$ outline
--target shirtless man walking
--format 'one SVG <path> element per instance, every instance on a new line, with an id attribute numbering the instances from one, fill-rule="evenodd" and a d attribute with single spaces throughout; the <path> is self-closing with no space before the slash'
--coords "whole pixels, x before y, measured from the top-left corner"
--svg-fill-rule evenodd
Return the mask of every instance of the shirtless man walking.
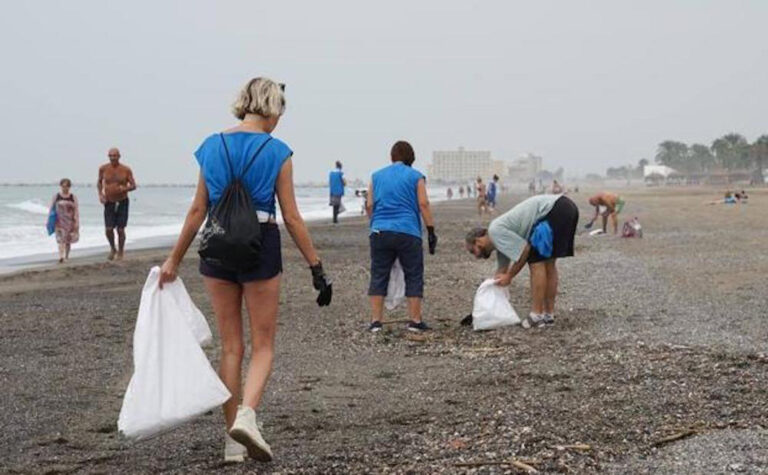
<path id="1" fill-rule="evenodd" d="M 128 193 L 136 189 L 136 184 L 131 169 L 124 165 L 119 163 L 120 153 L 117 148 L 112 148 L 108 151 L 109 163 L 102 165 L 99 169 L 97 188 L 100 202 L 104 205 L 104 217 L 106 232 L 106 236 L 111 248 L 108 260 L 122 260 L 124 253 L 125 238 L 125 229 L 128 219 L 129 202 Z M 117 227 L 118 241 L 118 249 L 115 245 L 114 231 Z"/>
<path id="2" fill-rule="evenodd" d="M 613 193 L 607 192 L 602 192 L 589 198 L 589 204 L 595 207 L 595 214 L 591 221 L 587 224 L 587 228 L 591 227 L 600 215 L 602 215 L 602 226 L 603 232 L 607 232 L 607 225 L 608 217 L 611 217 L 614 234 L 618 233 L 618 215 L 623 209 L 625 202 L 621 197 Z"/>

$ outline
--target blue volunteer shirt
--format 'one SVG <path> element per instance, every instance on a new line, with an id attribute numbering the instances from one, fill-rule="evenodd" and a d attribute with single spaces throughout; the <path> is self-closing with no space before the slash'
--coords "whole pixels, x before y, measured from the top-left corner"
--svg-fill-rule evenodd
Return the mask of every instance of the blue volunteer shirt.
<path id="1" fill-rule="evenodd" d="M 343 196 L 344 194 L 343 172 L 339 169 L 333 169 L 329 174 L 329 178 L 330 196 Z"/>
<path id="2" fill-rule="evenodd" d="M 488 187 L 487 196 L 489 200 L 494 201 L 496 197 L 497 187 L 496 189 L 496 184 L 495 182 L 491 182 Z"/>
<path id="3" fill-rule="evenodd" d="M 221 196 L 224 190 L 232 180 L 232 173 L 239 177 L 247 163 L 266 140 L 270 138 L 270 134 L 238 131 L 233 133 L 224 133 L 224 137 L 231 161 L 232 169 L 227 163 L 227 156 L 220 135 L 215 133 L 206 139 L 194 153 L 204 177 L 209 197 L 209 206 L 214 206 Z M 243 183 L 251 197 L 255 208 L 273 215 L 276 213 L 275 192 L 277 178 L 285 161 L 292 156 L 293 152 L 285 143 L 273 137 L 262 150 L 243 178 Z"/>
<path id="4" fill-rule="evenodd" d="M 418 181 L 425 177 L 420 172 L 400 162 L 396 162 L 375 172 L 372 176 L 373 196 L 373 211 L 370 223 L 370 232 L 387 231 L 405 233 L 421 239 L 422 235 L 420 211 L 417 194 Z"/>

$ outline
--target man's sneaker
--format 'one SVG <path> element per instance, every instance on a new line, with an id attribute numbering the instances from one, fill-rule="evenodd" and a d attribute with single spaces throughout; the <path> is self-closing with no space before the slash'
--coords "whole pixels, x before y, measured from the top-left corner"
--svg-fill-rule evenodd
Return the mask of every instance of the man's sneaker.
<path id="1" fill-rule="evenodd" d="M 245 446 L 235 441 L 227 432 L 225 435 L 225 440 L 224 459 L 225 463 L 240 463 L 244 462 L 247 455 L 247 450 Z"/>
<path id="2" fill-rule="evenodd" d="M 264 440 L 261 435 L 256 422 L 255 412 L 252 408 L 245 406 L 239 406 L 235 421 L 229 431 L 229 435 L 237 442 L 245 446 L 249 457 L 258 461 L 267 462 L 272 460 L 272 453 L 270 447 Z"/>
<path id="3" fill-rule="evenodd" d="M 372 322 L 371 322 L 368 328 L 368 332 L 375 333 L 381 331 L 383 327 L 382 323 L 379 321 L 374 321 Z"/>
<path id="4" fill-rule="evenodd" d="M 427 324 L 422 321 L 418 322 L 412 321 L 410 321 L 407 326 L 407 330 L 414 332 L 421 332 L 425 331 L 430 330 L 430 328 Z"/>
<path id="5" fill-rule="evenodd" d="M 546 326 L 553 325 L 555 322 L 555 320 L 553 315 L 549 314 L 544 314 L 543 317 L 543 324 L 548 325 Z"/>

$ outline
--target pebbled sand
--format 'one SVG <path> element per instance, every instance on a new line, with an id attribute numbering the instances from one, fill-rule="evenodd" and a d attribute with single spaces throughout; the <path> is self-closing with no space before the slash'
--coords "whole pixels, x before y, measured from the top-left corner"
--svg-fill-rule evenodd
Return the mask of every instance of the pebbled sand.
<path id="1" fill-rule="evenodd" d="M 435 330 L 422 339 L 408 338 L 402 324 L 390 325 L 379 335 L 366 334 L 368 246 L 363 219 L 348 219 L 336 227 L 323 222 L 310 226 L 313 238 L 334 281 L 335 299 L 330 309 L 316 307 L 309 273 L 285 232 L 283 236 L 285 265 L 276 364 L 259 416 L 277 460 L 269 464 L 222 465 L 223 419 L 218 410 L 168 434 L 138 444 L 122 440 L 115 432 L 122 395 L 131 373 L 131 337 L 141 290 L 148 268 L 163 261 L 164 250 L 134 252 L 122 263 L 84 261 L 62 267 L 24 272 L 0 278 L 0 472 L 25 473 L 258 472 L 262 473 L 457 472 L 499 473 L 515 469 L 501 463 L 517 458 L 545 472 L 677 473 L 768 472 L 765 428 L 768 424 L 768 358 L 766 349 L 768 298 L 768 192 L 754 191 L 747 206 L 706 206 L 701 203 L 721 195 L 721 189 L 632 190 L 621 192 L 627 198 L 624 219 L 639 215 L 645 231 L 644 240 L 577 236 L 577 256 L 560 262 L 561 290 L 555 327 L 525 331 L 517 327 L 477 335 L 457 324 L 470 310 L 475 287 L 492 272 L 494 262 L 476 261 L 463 251 L 463 233 L 478 222 L 473 200 L 456 200 L 436 205 L 438 255 L 427 256 L 425 317 Z M 188 289 L 216 331 L 192 250 L 181 271 Z M 521 315 L 528 312 L 528 276 L 525 270 L 511 286 L 513 304 Z M 691 428 L 696 434 L 655 447 L 659 440 Z M 572 195 L 586 220 L 588 192 Z M 509 207 L 520 196 L 501 196 L 499 209 Z M 393 319 L 407 316 L 402 308 L 388 315 Z M 588 443 L 589 449 L 566 446 Z M 208 354 L 216 364 L 216 348 Z"/>

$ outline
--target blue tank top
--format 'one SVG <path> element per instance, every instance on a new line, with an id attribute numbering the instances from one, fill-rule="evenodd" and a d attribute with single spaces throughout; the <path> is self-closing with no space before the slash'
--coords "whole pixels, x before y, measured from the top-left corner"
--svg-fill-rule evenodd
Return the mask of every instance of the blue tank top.
<path id="1" fill-rule="evenodd" d="M 329 178 L 330 196 L 343 196 L 344 194 L 343 174 L 342 170 L 338 169 L 333 169 L 329 174 Z"/>
<path id="2" fill-rule="evenodd" d="M 275 196 L 276 180 L 285 161 L 292 156 L 293 152 L 285 143 L 273 137 L 262 150 L 243 178 L 243 183 L 250 195 L 256 209 L 273 215 L 276 213 Z M 225 150 L 219 133 L 207 137 L 194 154 L 198 162 L 204 177 L 209 197 L 209 206 L 214 206 L 232 179 Z M 270 138 L 270 134 L 238 131 L 238 132 L 223 134 L 232 164 L 232 170 L 236 176 L 240 175 L 248 162 L 264 142 Z"/>
<path id="3" fill-rule="evenodd" d="M 425 178 L 420 172 L 400 162 L 396 162 L 391 165 L 377 171 L 372 175 L 373 195 L 373 211 L 370 226 L 371 232 L 382 231 L 390 231 L 408 234 L 421 239 L 422 235 L 420 211 L 417 195 L 418 180 Z"/>

